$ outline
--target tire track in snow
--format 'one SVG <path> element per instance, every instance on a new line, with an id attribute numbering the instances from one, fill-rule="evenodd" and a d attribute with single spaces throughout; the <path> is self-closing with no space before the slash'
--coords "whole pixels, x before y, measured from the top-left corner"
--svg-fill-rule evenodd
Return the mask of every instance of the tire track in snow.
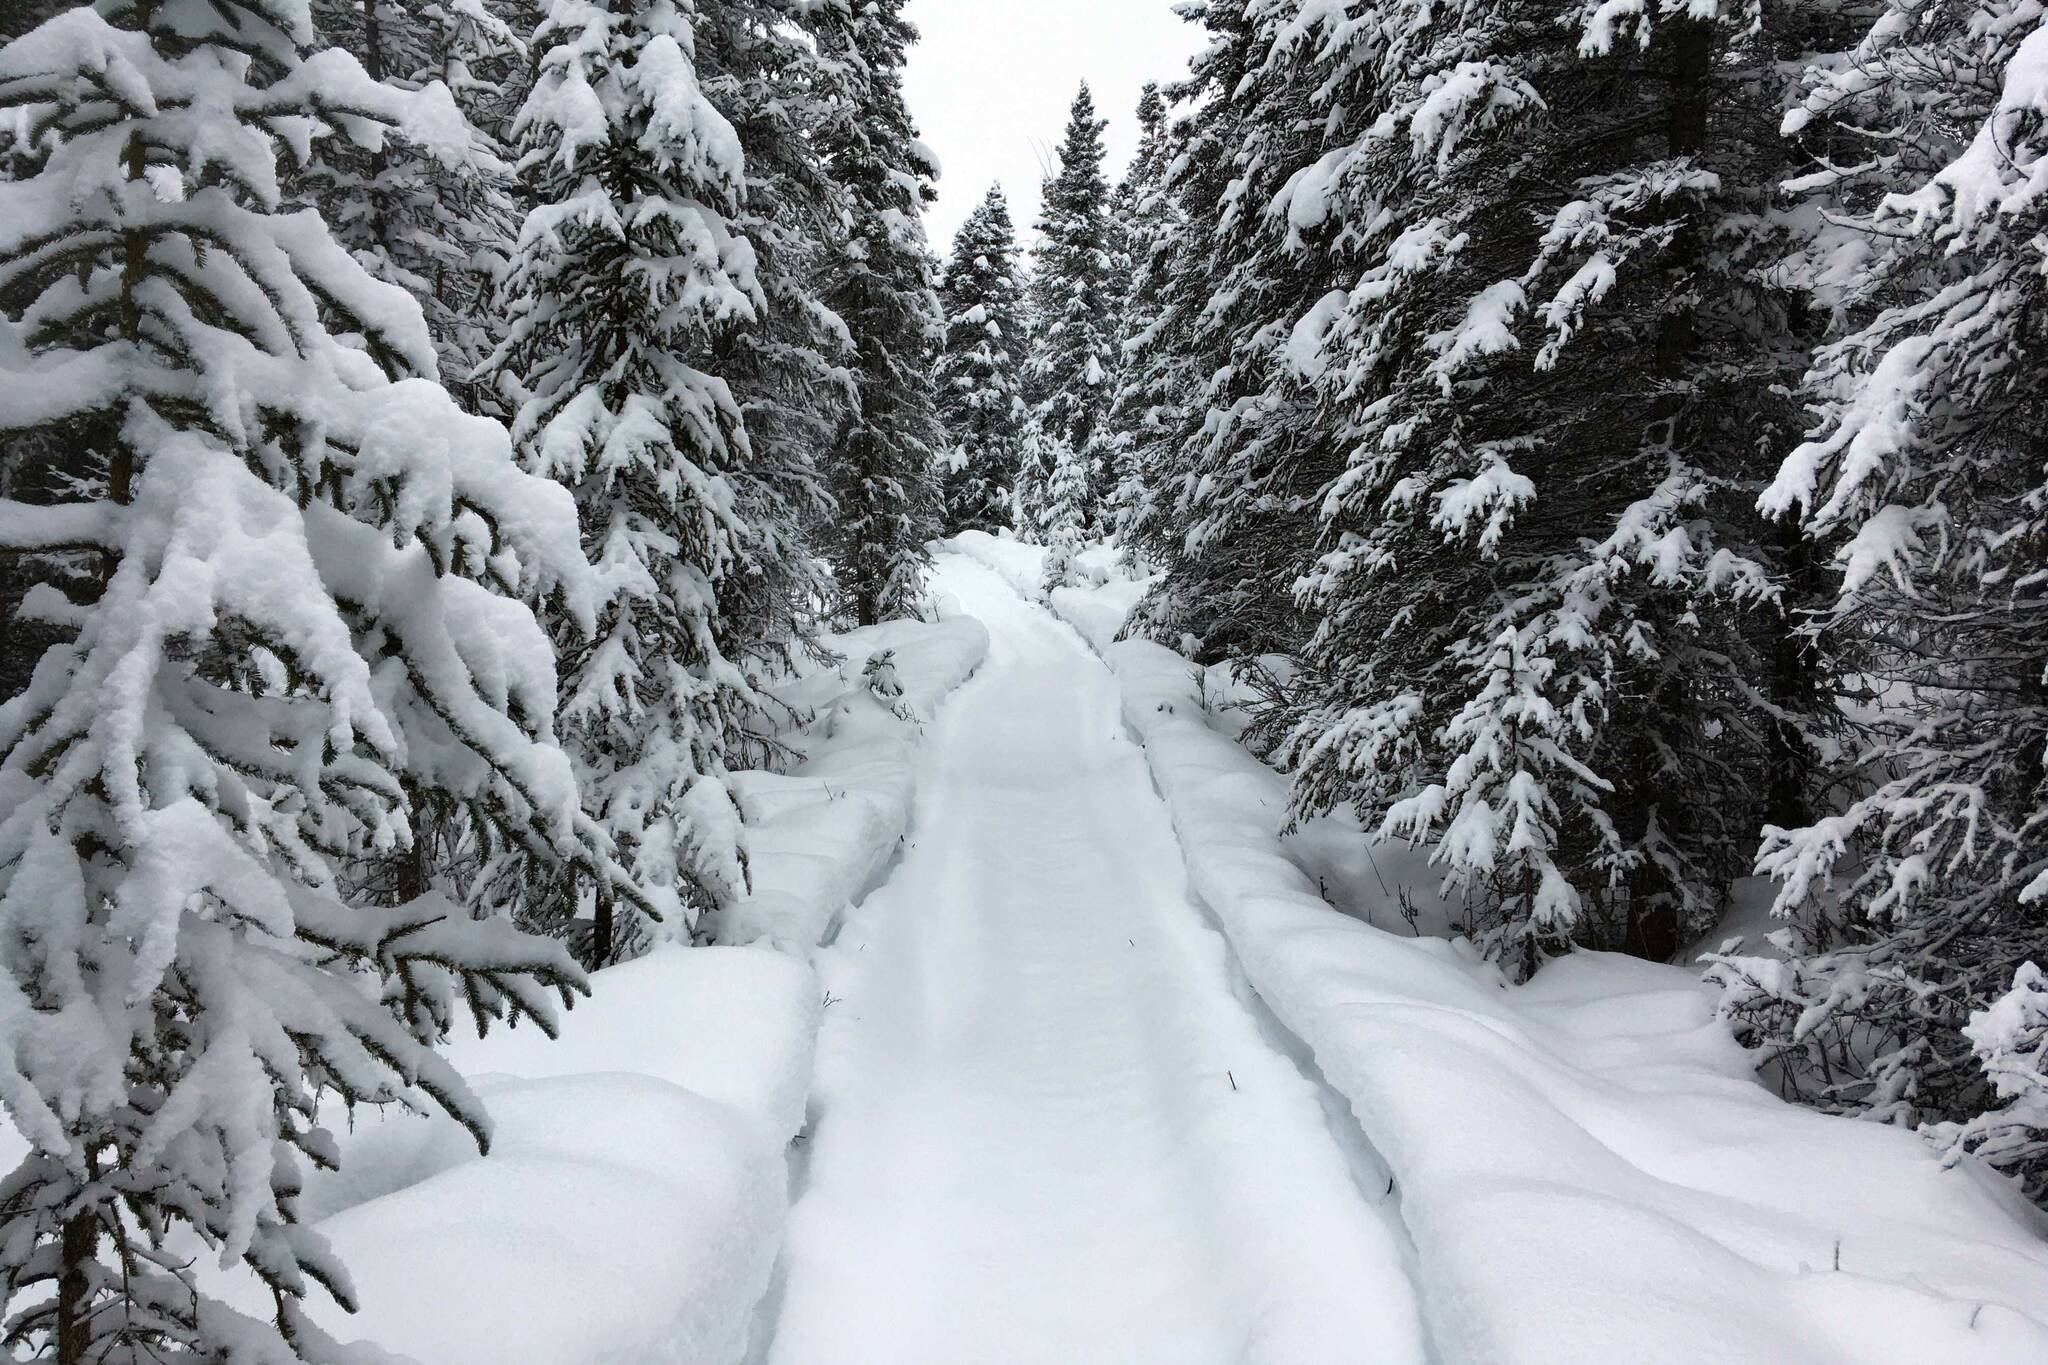
<path id="1" fill-rule="evenodd" d="M 821 1032 L 813 1128 L 781 1273 L 770 1365 L 1151 1365 L 1403 1365 L 1428 1359 L 1402 1232 L 1353 1179 L 1358 1153 L 1339 1149 L 1315 1082 L 1278 1046 L 1245 998 L 1221 937 L 1189 893 L 1171 826 L 1140 751 L 1123 732 L 1115 680 L 1069 628 L 1019 598 L 992 572 L 948 555 L 939 582 L 992 631 L 990 660 L 943 708 L 925 747 L 915 821 L 896 872 L 852 913 L 820 963 L 833 1001 Z"/>

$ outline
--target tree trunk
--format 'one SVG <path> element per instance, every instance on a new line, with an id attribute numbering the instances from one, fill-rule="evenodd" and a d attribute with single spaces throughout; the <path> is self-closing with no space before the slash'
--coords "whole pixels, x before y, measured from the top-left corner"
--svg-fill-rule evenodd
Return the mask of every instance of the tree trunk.
<path id="1" fill-rule="evenodd" d="M 428 849 L 428 835 L 422 827 L 421 814 L 416 805 L 412 813 L 412 836 L 410 844 L 400 855 L 397 871 L 396 892 L 396 904 L 406 904 L 426 894 L 431 888 Z"/>
<path id="2" fill-rule="evenodd" d="M 1768 694 L 1772 703 L 1787 715 L 1796 716 L 1814 711 L 1818 693 L 1819 652 L 1809 638 L 1796 634 L 1791 613 L 1802 604 L 1816 600 L 1820 590 L 1810 544 L 1797 527 L 1787 523 L 1776 528 L 1782 561 L 1788 569 L 1786 612 L 1773 634 Z M 1766 821 L 1781 828 L 1801 828 L 1812 822 L 1809 796 L 1814 755 L 1796 723 L 1773 717 L 1767 719 L 1769 778 L 1764 811 Z"/>
<path id="3" fill-rule="evenodd" d="M 381 46 L 381 20 L 378 8 L 383 0 L 363 0 L 364 36 L 364 51 L 362 61 L 364 73 L 371 81 L 381 84 L 385 77 Z M 380 246 L 388 247 L 387 226 L 379 207 L 382 201 L 377 193 L 371 195 L 371 226 L 374 237 Z M 387 165 L 386 155 L 381 147 L 369 153 L 368 160 L 373 184 L 381 179 Z"/>
<path id="4" fill-rule="evenodd" d="M 610 961 L 614 950 L 614 901 L 607 886 L 600 884 L 596 894 L 591 955 L 593 967 L 603 966 Z"/>
<path id="5" fill-rule="evenodd" d="M 60 1249 L 61 1267 L 58 1285 L 57 1338 L 58 1365 L 85 1365 L 92 1343 L 92 1269 L 96 1261 L 100 1238 L 98 1209 L 90 1205 L 67 1218 L 63 1224 Z M 89 1159 L 88 1178 L 97 1178 L 97 1159 Z"/>

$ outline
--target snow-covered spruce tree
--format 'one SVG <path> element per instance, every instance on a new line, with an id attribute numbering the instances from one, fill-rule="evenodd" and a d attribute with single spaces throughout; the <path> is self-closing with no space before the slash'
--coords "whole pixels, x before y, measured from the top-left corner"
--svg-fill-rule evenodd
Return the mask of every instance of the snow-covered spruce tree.
<path id="1" fill-rule="evenodd" d="M 506 419 L 509 408 L 479 374 L 500 330 L 490 304 L 495 277 L 505 260 L 515 220 L 509 170 L 496 134 L 510 127 L 504 90 L 525 67 L 525 46 L 484 0 L 310 0 L 316 45 L 351 52 L 370 78 L 402 92 L 418 92 L 438 83 L 451 95 L 420 141 L 395 130 L 372 149 L 345 138 L 321 137 L 285 181 L 286 202 L 313 206 L 335 237 L 376 279 L 402 288 L 420 303 L 434 345 L 440 382 L 467 410 Z M 471 893 L 485 885 L 492 852 L 466 838 L 460 812 L 420 794 L 413 812 L 412 846 L 361 860 L 343 875 L 362 892 L 405 897 L 424 886 L 430 866 Z M 494 861 L 502 868 L 533 870 L 532 862 L 500 848 Z"/>
<path id="2" fill-rule="evenodd" d="M 1075 560 L 1085 543 L 1085 520 L 1091 504 L 1091 492 L 1087 464 L 1067 441 L 1056 435 L 1045 433 L 1036 438 L 1044 443 L 1043 463 L 1051 470 L 1042 497 L 1042 523 L 1047 553 L 1040 588 L 1043 595 L 1075 582 Z"/>
<path id="3" fill-rule="evenodd" d="M 54 574 L 91 575 L 94 562 L 89 554 L 71 552 L 55 555 L 0 555 L 0 666 L 0 700 L 24 688 L 35 665 L 49 645 L 69 635 L 61 623 L 23 618 L 15 611 L 25 595 Z M 0 436 L 0 498 L 31 503 L 62 501 L 68 494 L 68 470 L 73 458 L 72 442 L 57 432 L 38 430 Z M 48 150 L 30 145 L 15 110 L 0 114 L 0 180 L 22 179 L 32 175 Z M 73 4 L 76 0 L 21 0 L 0 9 L 0 44 L 22 35 Z"/>
<path id="4" fill-rule="evenodd" d="M 1007 204 L 1000 185 L 994 185 L 957 232 L 940 293 L 947 334 L 936 363 L 935 378 L 941 420 L 946 430 L 947 451 L 944 490 L 947 530 L 992 529 L 1008 524 L 1016 474 L 1022 462 L 1026 412 L 1020 373 L 1026 345 L 1017 269 L 1017 246 Z"/>
<path id="5" fill-rule="evenodd" d="M 1069 120 L 1058 151 L 1059 169 L 1045 181 L 1032 280 L 1034 325 L 1028 367 L 1035 416 L 1050 438 L 1072 448 L 1089 469 L 1090 499 L 1086 525 L 1094 529 L 1110 489 L 1105 415 L 1116 366 L 1115 300 L 1118 296 L 1102 137 L 1106 122 L 1098 118 L 1090 90 L 1083 82 L 1071 106 Z"/>
<path id="6" fill-rule="evenodd" d="M 69 633 L 57 623 L 20 618 L 15 609 L 37 584 L 56 573 L 92 574 L 95 562 L 90 554 L 72 553 L 39 556 L 0 554 L 0 659 L 0 699 L 14 695 L 25 686 L 35 664 L 49 646 Z M 67 471 L 73 457 L 72 443 L 55 431 L 37 430 L 0 436 L 0 499 L 30 503 L 61 501 L 67 496 Z M 0 181 L 24 179 L 34 174 L 48 150 L 30 145 L 14 110 L 0 115 Z M 33 0 L 0 13 L 0 44 L 29 32 L 67 5 L 55 0 Z"/>
<path id="7" fill-rule="evenodd" d="M 1153 473 L 1158 445 L 1178 424 L 1187 388 L 1179 357 L 1162 342 L 1167 310 L 1167 283 L 1189 229 L 1175 197 L 1167 192 L 1167 176 L 1176 150 L 1165 101 L 1156 85 L 1145 86 L 1137 110 L 1141 138 L 1134 158 L 1112 201 L 1123 257 L 1120 272 L 1127 281 L 1117 313 L 1117 379 L 1105 420 L 1108 433 L 1106 443 L 1114 478 L 1109 521 L 1123 545 L 1127 562 L 1135 563 L 1143 526 L 1158 515 L 1160 489 Z"/>
<path id="8" fill-rule="evenodd" d="M 1590 6 L 1566 26 L 1537 4 L 1417 6 L 1394 0 L 1378 22 L 1346 28 L 1309 6 L 1275 40 L 1316 54 L 1326 151 L 1270 202 L 1274 228 L 1352 256 L 1348 282 L 1301 315 L 1287 360 L 1340 422 L 1350 457 L 1321 500 L 1325 550 L 1300 589 L 1316 627 L 1283 719 L 1303 814 L 1348 801 L 1385 830 L 1429 844 L 1489 950 L 1523 974 L 1568 939 L 1664 958 L 1714 922 L 1724 887 L 1745 869 L 1771 781 L 1773 703 L 1761 695 L 1781 578 L 1750 500 L 1763 472 L 1758 445 L 1796 416 L 1769 388 L 1798 356 L 1787 299 L 1761 283 L 1772 154 L 1758 156 L 1757 90 L 1771 87 L 1751 8 Z"/>
<path id="9" fill-rule="evenodd" d="M 584 542 L 614 589 L 593 638 L 579 641 L 574 621 L 558 621 L 566 741 L 577 758 L 586 799 L 675 933 L 743 888 L 735 806 L 724 782 L 729 752 L 770 708 L 753 667 L 775 645 L 753 630 L 787 623 L 797 604 L 770 610 L 750 600 L 744 625 L 731 616 L 735 597 L 749 597 L 791 552 L 786 480 L 765 478 L 732 389 L 706 366 L 734 349 L 729 334 L 758 325 L 764 306 L 753 245 L 733 228 L 745 200 L 745 168 L 736 130 L 708 100 L 696 70 L 696 4 L 554 0 L 533 38 L 539 73 L 517 123 L 521 174 L 537 204 L 522 226 L 504 291 L 511 322 L 499 356 L 523 395 L 512 433 L 529 466 L 570 486 L 581 513 Z M 615 923 L 611 904 L 600 898 L 589 920 L 576 887 L 551 890 L 535 912 L 575 939 L 580 958 L 598 964 L 635 948 L 650 926 Z"/>
<path id="10" fill-rule="evenodd" d="M 806 0 L 699 0 L 695 29 L 697 70 L 704 96 L 725 116 L 739 138 L 747 192 L 730 221 L 754 248 L 754 274 L 766 311 L 748 325 L 723 328 L 715 340 L 713 372 L 725 380 L 739 408 L 750 452 L 745 518 L 759 540 L 747 573 L 728 578 L 721 593 L 721 610 L 732 636 L 765 662 L 787 653 L 815 653 L 819 618 L 832 590 L 813 550 L 835 512 L 820 458 L 853 400 L 849 342 L 843 322 L 821 300 L 831 241 L 842 228 L 838 190 L 813 143 L 812 133 L 830 114 L 828 88 L 819 71 L 815 47 L 800 25 Z M 780 753 L 771 735 L 780 725 L 732 737 L 728 757 L 736 766 L 759 767 Z"/>
<path id="11" fill-rule="evenodd" d="M 448 97 L 405 96 L 369 80 L 346 53 L 313 52 L 306 0 L 106 3 L 69 10 L 0 50 L 0 98 L 46 155 L 29 175 L 0 184 L 0 434 L 48 430 L 73 443 L 74 493 L 57 504 L 0 503 L 0 552 L 83 551 L 98 560 L 90 580 L 42 584 L 24 607 L 68 629 L 0 716 L 0 1099 L 32 1150 L 0 1187 L 0 1262 L 11 1354 L 61 1362 L 226 1359 L 271 1365 L 363 1359 L 314 1327 L 301 1305 L 316 1284 L 349 1306 L 348 1272 L 295 1214 L 304 1163 L 333 1165 L 338 1147 L 317 1119 L 319 1097 L 445 1109 L 487 1142 L 486 1114 L 435 1048 L 457 1018 L 530 1017 L 551 1030 L 554 1001 L 582 984 L 559 945 L 470 915 L 437 890 L 391 905 L 347 895 L 337 865 L 411 840 L 413 792 L 433 793 L 535 858 L 578 860 L 620 894 L 634 894 L 579 806 L 572 768 L 555 741 L 553 655 L 525 600 L 551 596 L 589 621 L 598 595 L 565 492 L 515 466 L 502 427 L 464 414 L 427 378 L 435 359 L 416 302 L 369 277 L 310 212 L 280 213 L 279 167 L 318 131 L 374 144 L 393 125 L 424 139 Z M 199 1249 L 262 1280 L 276 1306 L 267 1322 L 200 1295 L 191 1265 Z"/>
<path id="12" fill-rule="evenodd" d="M 1844 800 L 1809 824 L 1769 829 L 1759 865 L 1779 880 L 1777 944 L 1793 961 L 1726 958 L 1718 968 L 1730 1015 L 1820 1103 L 1909 1124 L 1933 1122 L 1954 1151 L 1977 1148 L 2048 1197 L 2048 1135 L 2040 1106 L 2041 965 L 2048 965 L 2048 675 L 2048 488 L 2039 433 L 2048 417 L 2048 336 L 2041 320 L 2048 204 L 2038 172 L 2048 151 L 2048 24 L 2034 7 L 1992 2 L 1885 6 L 1856 47 L 1810 68 L 1803 97 L 1785 121 L 1791 135 L 1862 148 L 1880 127 L 1882 156 L 1840 155 L 1803 183 L 1846 229 L 1817 242 L 1811 256 L 1820 294 L 1851 326 L 1817 354 L 1807 383 L 1819 420 L 1762 498 L 1836 553 L 1841 588 L 1826 635 L 1865 687 L 1863 736 L 1835 775 Z"/>
<path id="13" fill-rule="evenodd" d="M 1332 248 L 1336 223 L 1293 224 L 1270 208 L 1341 134 L 1315 102 L 1326 74 L 1315 62 L 1316 47 L 1299 39 L 1292 6 L 1230 0 L 1191 10 L 1209 29 L 1209 40 L 1188 81 L 1169 93 L 1188 108 L 1172 150 L 1165 193 L 1170 202 L 1172 245 L 1156 249 L 1146 289 L 1160 299 L 1130 385 L 1136 393 L 1162 395 L 1158 430 L 1137 429 L 1137 455 L 1149 495 L 1128 522 L 1133 541 L 1166 572 L 1136 615 L 1134 627 L 1207 660 L 1294 652 L 1305 633 L 1290 591 L 1316 533 L 1317 491 L 1342 468 L 1345 444 L 1291 365 L 1288 341 L 1296 322 L 1330 291 L 1356 281 L 1347 261 Z"/>
<path id="14" fill-rule="evenodd" d="M 903 0 L 830 0 L 812 16 L 830 106 L 815 141 L 844 197 L 846 225 L 828 264 L 827 304 L 844 321 L 853 344 L 856 404 L 831 445 L 829 471 L 839 510 L 833 543 L 841 597 L 861 625 L 915 614 L 923 601 L 928 541 L 938 532 L 941 432 L 936 410 L 930 359 L 944 328 L 934 287 L 937 268 L 926 243 L 921 216 L 938 172 L 936 160 L 918 139 L 902 93 L 901 70 L 917 30 L 902 17 Z"/>
<path id="15" fill-rule="evenodd" d="M 471 411 L 496 411 L 495 395 L 477 378 L 500 330 L 491 308 L 493 278 L 505 261 L 517 217 L 511 197 L 511 174 L 490 126 L 504 127 L 501 90 L 525 63 L 524 44 L 483 0 L 434 0 L 402 4 L 389 0 L 312 0 L 318 42 L 352 52 L 370 78 L 406 92 L 439 83 L 454 97 L 434 129 L 432 147 L 394 135 L 372 150 L 333 138 L 320 142 L 292 191 L 318 209 L 336 237 L 376 278 L 403 287 L 421 303 L 438 353 L 442 381 Z"/>

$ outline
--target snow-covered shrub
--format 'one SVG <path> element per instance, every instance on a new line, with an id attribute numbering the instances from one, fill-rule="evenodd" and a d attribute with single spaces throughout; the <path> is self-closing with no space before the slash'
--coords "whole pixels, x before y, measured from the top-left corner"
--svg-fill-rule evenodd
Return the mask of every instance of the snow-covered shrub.
<path id="1" fill-rule="evenodd" d="M 1963 1031 L 2000 1104 L 1966 1122 L 1937 1124 L 1929 1131 L 1934 1140 L 1949 1142 L 1951 1154 L 1971 1152 L 2020 1177 L 2035 1200 L 2048 1199 L 2048 977 L 2036 962 L 2027 962 L 2017 970 L 2011 989 L 1984 1009 L 1973 1012 Z"/>
<path id="2" fill-rule="evenodd" d="M 1039 589 L 1043 595 L 1075 581 L 1075 559 L 1084 544 L 1086 522 L 1091 504 L 1088 469 L 1085 460 L 1068 440 L 1050 431 L 1042 439 L 1049 452 L 1050 473 L 1042 497 L 1041 519 L 1047 551 L 1045 567 Z"/>

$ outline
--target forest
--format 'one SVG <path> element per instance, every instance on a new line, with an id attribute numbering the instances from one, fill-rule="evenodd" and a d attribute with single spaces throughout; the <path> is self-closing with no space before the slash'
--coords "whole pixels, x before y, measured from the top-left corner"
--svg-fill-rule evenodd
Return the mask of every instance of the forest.
<path id="1" fill-rule="evenodd" d="M 1058 1028 L 1076 1072 L 1169 1074 L 1171 1050 L 1116 1052 L 1117 1006 L 1090 974 L 1136 949 L 1159 1035 L 1235 1056 L 1227 1092 L 1310 1085 L 1364 1128 L 1331 1143 L 1312 1099 L 1260 1120 L 1275 1168 L 1405 1201 L 1382 1249 L 1330 1228 L 1327 1264 L 1421 1286 L 1368 1331 L 1432 1361 L 2032 1359 L 2048 1330 L 2048 785 L 2048 8 L 2027 0 L 1180 0 L 1200 55 L 1137 92 L 1078 87 L 1029 223 L 992 184 L 948 244 L 926 236 L 940 166 L 904 90 L 919 34 L 910 0 L 13 0 L 0 8 L 0 1062 L 0 1271 L 10 1360 L 259 1365 L 398 1360 L 336 1325 L 359 1305 L 334 1180 L 385 1168 L 356 1132 L 407 1120 L 487 1167 L 500 1103 L 477 1048 L 601 1027 L 626 1040 L 693 990 L 707 1003 L 673 1047 L 741 1058 L 800 1034 L 757 1157 L 760 1236 L 676 1271 L 678 1301 L 730 1269 L 731 1323 L 636 1344 L 498 1347 L 530 1361 L 964 1361 L 959 1341 L 838 1340 L 880 1294 L 835 1280 L 868 1253 L 818 1220 L 900 1217 L 854 1198 L 855 1116 L 953 1082 L 893 1070 L 950 1037 L 1022 1076 L 1046 1060 L 1016 1030 Z M 1635 1046 L 1605 981 L 1683 1003 L 1684 1045 L 1813 1162 L 1948 1190 L 1992 1251 L 1940 1251 L 1978 1347 L 1879 1314 L 1854 1346 L 1847 1298 L 1812 1308 L 1835 1350 L 1518 1335 L 1460 1304 L 1458 1236 L 1511 1238 L 1405 1164 L 1406 1104 L 1461 1082 L 1456 1048 L 1384 1077 L 1407 1033 L 1344 1035 L 1341 1015 L 1443 973 L 1469 1016 L 1571 1006 L 1573 1047 Z M 1098 1327 L 1005 1361 L 1357 1361 L 1324 1309 L 1318 1331 L 1252 1348 Z M 1256 845 L 1304 896 L 1299 964 L 1224 850 Z M 1063 1107 L 1051 1089 L 985 1097 L 1015 1133 Z M 1521 1121 L 1469 1076 L 1473 1110 L 1416 1131 Z M 1098 99 L 1136 114 L 1136 156 L 1114 165 Z M 1910 1235 L 1885 1225 L 1885 1285 L 1918 1283 Z M 859 1001 L 947 999 L 960 1007 L 876 1023 Z M 1182 1093 L 1129 1128 L 1208 1123 Z M 1751 1256 L 1788 1276 L 1826 1263 L 1826 1247 Z M 895 1180 L 922 1180 L 909 1155 L 874 1139 Z M 1041 1211 L 1048 1247 L 1094 1236 Z M 1358 953 L 1350 997 L 1313 994 Z M 771 979 L 773 1002 L 712 1007 Z M 980 940 L 947 917 L 990 906 Z"/>

